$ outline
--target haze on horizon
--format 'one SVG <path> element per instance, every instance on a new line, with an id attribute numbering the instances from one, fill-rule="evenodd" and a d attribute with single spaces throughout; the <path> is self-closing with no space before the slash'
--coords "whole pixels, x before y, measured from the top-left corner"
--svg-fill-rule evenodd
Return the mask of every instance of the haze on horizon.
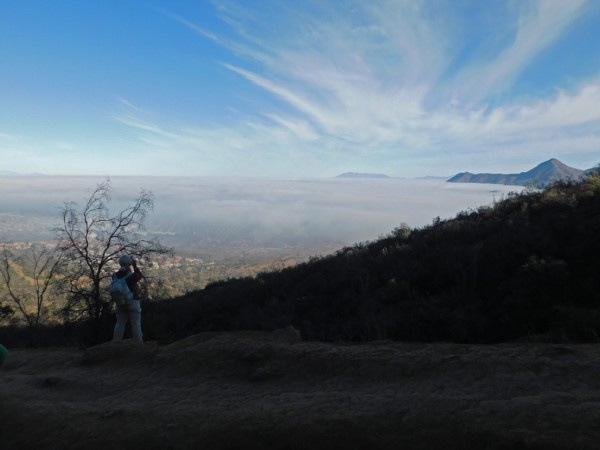
<path id="1" fill-rule="evenodd" d="M 324 244 L 335 244 L 336 248 L 378 238 L 404 223 L 413 228 L 430 224 L 436 216 L 445 219 L 454 217 L 458 212 L 490 204 L 501 199 L 510 192 L 520 192 L 523 187 L 472 183 L 447 183 L 442 180 L 378 179 L 325 179 L 309 178 L 269 179 L 178 177 L 116 177 L 111 179 L 112 199 L 108 206 L 111 213 L 115 214 L 130 204 L 143 189 L 154 193 L 154 209 L 148 217 L 146 230 L 157 234 L 168 244 L 184 249 L 191 244 L 216 250 L 296 246 L 309 249 Z M 52 238 L 51 225 L 59 222 L 59 211 L 65 201 L 72 201 L 80 209 L 96 186 L 105 180 L 101 177 L 24 176 L 20 177 L 0 177 L 0 242 L 29 240 L 32 233 Z M 19 227 L 33 221 L 25 233 L 9 232 L 1 225 L 2 218 L 16 218 Z"/>
<path id="2" fill-rule="evenodd" d="M 15 2 L 0 0 L 0 171 L 55 174 L 290 177 L 331 177 L 344 172 L 374 172 L 399 177 L 450 176 L 461 171 L 519 173 L 553 157 L 572 167 L 587 169 L 600 163 L 600 2 L 593 0 L 491 0 L 487 1 L 359 0 L 267 0 L 249 3 L 241 0 L 209 0 L 186 2 L 155 0 L 79 0 Z"/>

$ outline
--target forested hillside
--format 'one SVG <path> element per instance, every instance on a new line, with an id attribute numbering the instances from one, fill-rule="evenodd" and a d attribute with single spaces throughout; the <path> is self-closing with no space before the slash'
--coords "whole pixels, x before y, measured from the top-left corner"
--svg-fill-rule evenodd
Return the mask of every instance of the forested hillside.
<path id="1" fill-rule="evenodd" d="M 413 341 L 443 341 L 488 343 L 518 340 L 537 341 L 598 341 L 600 334 L 600 283 L 598 258 L 600 254 L 600 176 L 595 173 L 582 182 L 559 182 L 543 190 L 515 194 L 493 205 L 462 212 L 450 220 L 434 219 L 431 225 L 417 229 L 399 227 L 382 239 L 345 248 L 330 256 L 318 258 L 294 267 L 260 274 L 256 277 L 231 280 L 212 284 L 205 289 L 178 299 L 148 305 L 146 312 L 147 333 L 160 340 L 172 341 L 197 332 L 210 330 L 257 329 L 269 330 L 293 324 L 306 339 L 360 341 L 387 339 Z"/>

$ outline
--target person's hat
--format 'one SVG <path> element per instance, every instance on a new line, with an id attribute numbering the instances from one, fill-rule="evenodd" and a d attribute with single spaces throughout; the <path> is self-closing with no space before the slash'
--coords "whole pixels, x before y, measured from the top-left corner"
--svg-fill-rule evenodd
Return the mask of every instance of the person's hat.
<path id="1" fill-rule="evenodd" d="M 124 254 L 126 255 L 122 255 L 119 259 L 119 263 L 121 267 L 127 267 L 131 265 L 132 263 L 132 258 L 128 255 Z"/>

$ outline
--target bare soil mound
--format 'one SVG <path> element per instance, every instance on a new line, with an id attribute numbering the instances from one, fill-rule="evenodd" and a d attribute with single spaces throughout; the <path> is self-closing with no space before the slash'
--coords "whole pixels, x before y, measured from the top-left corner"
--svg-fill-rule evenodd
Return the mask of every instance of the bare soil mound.
<path id="1" fill-rule="evenodd" d="M 108 343 L 83 350 L 68 348 L 11 350 L 6 367 L 0 375 L 0 412 L 2 449 L 248 449 L 252 448 L 305 449 L 597 449 L 600 438 L 600 345 L 515 344 L 496 345 L 416 344 L 383 342 L 357 345 L 330 344 L 301 341 L 294 329 L 269 332 L 202 333 L 166 346 L 128 342 Z"/>

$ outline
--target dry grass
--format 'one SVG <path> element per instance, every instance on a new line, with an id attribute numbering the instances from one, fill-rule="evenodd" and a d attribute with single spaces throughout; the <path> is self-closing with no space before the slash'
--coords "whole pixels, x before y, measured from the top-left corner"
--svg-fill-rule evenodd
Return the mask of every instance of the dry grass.
<path id="1" fill-rule="evenodd" d="M 338 345 L 301 341 L 293 329 L 270 333 L 246 332 L 200 334 L 164 347 L 153 344 L 109 343 L 83 350 L 65 348 L 12 351 L 0 381 L 0 414 L 3 448 L 28 449 L 85 449 L 89 448 L 136 449 L 242 449 L 255 448 L 298 449 L 572 449 L 596 449 L 600 440 L 600 345 L 515 344 L 496 345 L 416 344 L 382 342 L 359 345 Z"/>

